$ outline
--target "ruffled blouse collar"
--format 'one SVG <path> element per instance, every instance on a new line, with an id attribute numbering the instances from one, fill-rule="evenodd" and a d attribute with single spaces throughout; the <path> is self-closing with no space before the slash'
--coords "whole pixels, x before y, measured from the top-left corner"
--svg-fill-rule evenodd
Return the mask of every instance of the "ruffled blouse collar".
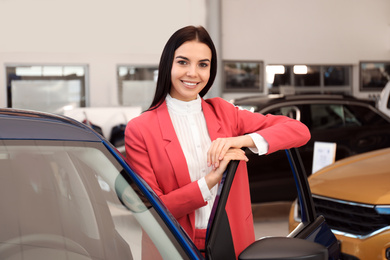
<path id="1" fill-rule="evenodd" d="M 198 94 L 197 99 L 190 101 L 183 101 L 176 99 L 172 97 L 168 94 L 166 98 L 166 102 L 167 104 L 168 110 L 177 114 L 183 114 L 181 115 L 188 114 L 193 114 L 198 113 L 202 111 L 202 100 Z"/>

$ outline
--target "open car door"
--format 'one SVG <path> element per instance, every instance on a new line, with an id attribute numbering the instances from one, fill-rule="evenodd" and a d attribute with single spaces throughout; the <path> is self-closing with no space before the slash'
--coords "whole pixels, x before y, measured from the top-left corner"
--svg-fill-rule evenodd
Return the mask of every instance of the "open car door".
<path id="1" fill-rule="evenodd" d="M 330 259 L 334 260 L 339 259 L 339 246 L 336 238 L 328 226 L 323 216 L 316 217 L 316 214 L 309 185 L 308 186 L 307 177 L 305 172 L 297 149 L 286 150 L 287 158 L 291 167 L 294 177 L 298 193 L 298 198 L 302 211 L 302 223 L 292 232 L 286 237 L 266 237 L 256 241 L 248 247 L 239 255 L 239 259 L 303 259 L 307 260 L 312 259 L 320 260 Z M 229 193 L 239 161 L 232 161 L 225 172 L 219 188 L 218 193 L 210 219 L 206 239 L 206 259 L 212 260 L 217 259 L 235 259 L 235 255 L 233 243 L 228 217 L 225 208 Z"/>

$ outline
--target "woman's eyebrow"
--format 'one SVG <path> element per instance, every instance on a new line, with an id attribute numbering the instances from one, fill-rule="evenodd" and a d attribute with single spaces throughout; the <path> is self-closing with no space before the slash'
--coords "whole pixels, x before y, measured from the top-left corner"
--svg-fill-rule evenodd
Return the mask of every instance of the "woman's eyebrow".
<path id="1" fill-rule="evenodd" d="M 189 60 L 187 57 L 181 56 L 177 56 L 176 59 L 180 59 Z"/>
<path id="2" fill-rule="evenodd" d="M 189 58 L 182 56 L 178 55 L 180 56 L 175 57 L 175 59 L 183 59 L 189 61 Z M 198 62 L 210 62 L 210 60 L 206 58 L 207 59 L 203 59 Z"/>

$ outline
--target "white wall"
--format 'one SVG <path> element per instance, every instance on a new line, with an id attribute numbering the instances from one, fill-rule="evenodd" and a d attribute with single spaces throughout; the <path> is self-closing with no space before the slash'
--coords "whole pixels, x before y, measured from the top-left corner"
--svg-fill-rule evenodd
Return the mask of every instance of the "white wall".
<path id="1" fill-rule="evenodd" d="M 113 0 L 109 1 L 97 0 L 0 0 L 0 64 L 3 68 L 0 73 L 0 107 L 6 106 L 5 64 L 22 64 L 26 63 L 47 64 L 89 64 L 89 106 L 118 106 L 117 89 L 116 66 L 120 64 L 157 65 L 164 45 L 170 35 L 180 27 L 190 24 L 206 26 L 210 21 L 219 20 L 214 10 L 206 10 L 212 0 Z M 218 54 L 225 60 L 262 60 L 265 64 L 350 64 L 354 66 L 353 86 L 355 95 L 366 96 L 370 93 L 358 94 L 359 80 L 358 63 L 362 60 L 390 60 L 390 0 L 221 0 L 221 43 L 222 49 Z M 225 93 L 223 97 L 230 99 Z"/>
<path id="2" fill-rule="evenodd" d="M 257 0 L 222 0 L 222 11 L 223 43 L 222 50 L 224 59 L 262 60 L 265 64 L 342 64 L 354 66 L 354 77 L 353 81 L 354 95 L 366 96 L 370 93 L 357 94 L 359 85 L 358 70 L 359 61 L 373 60 L 384 61 L 390 61 L 390 0 L 384 0 Z"/>
<path id="3" fill-rule="evenodd" d="M 118 106 L 116 68 L 117 64 L 158 64 L 162 49 L 171 34 L 179 28 L 191 24 L 205 26 L 206 16 L 205 4 L 204 0 L 113 0 L 109 1 L 97 0 L 0 0 L 0 66 L 5 68 L 5 64 L 23 64 L 27 63 L 52 64 L 89 64 L 90 77 L 89 82 L 90 106 Z M 0 76 L 0 107 L 6 106 L 6 93 L 5 70 L 2 68 Z"/>

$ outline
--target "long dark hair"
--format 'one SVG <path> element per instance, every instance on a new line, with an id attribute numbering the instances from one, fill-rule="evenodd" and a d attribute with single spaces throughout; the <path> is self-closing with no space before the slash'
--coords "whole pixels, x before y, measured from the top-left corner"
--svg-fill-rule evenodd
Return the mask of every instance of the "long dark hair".
<path id="1" fill-rule="evenodd" d="M 155 109 L 159 107 L 164 101 L 171 89 L 171 72 L 174 56 L 176 49 L 180 47 L 184 42 L 196 40 L 201 43 L 205 44 L 210 48 L 212 55 L 210 66 L 210 77 L 208 82 L 199 94 L 202 98 L 206 94 L 212 85 L 216 76 L 217 68 L 217 56 L 215 47 L 213 42 L 210 36 L 204 27 L 187 26 L 176 31 L 169 39 L 166 44 L 164 48 L 160 59 L 157 83 L 155 94 L 154 98 L 151 105 L 147 111 Z"/>

